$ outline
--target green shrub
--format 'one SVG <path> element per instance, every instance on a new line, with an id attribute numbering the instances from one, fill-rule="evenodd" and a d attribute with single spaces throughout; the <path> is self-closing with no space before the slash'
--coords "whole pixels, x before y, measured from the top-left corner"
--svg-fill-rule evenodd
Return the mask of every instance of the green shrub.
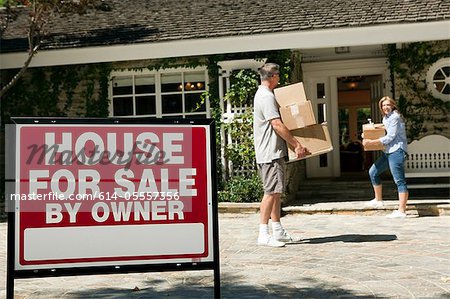
<path id="1" fill-rule="evenodd" d="M 236 176 L 231 178 L 228 182 L 225 183 L 224 190 L 219 192 L 218 197 L 219 202 L 258 202 L 262 199 L 263 193 L 262 184 L 259 177 L 255 173 L 253 176 L 249 177 Z"/>

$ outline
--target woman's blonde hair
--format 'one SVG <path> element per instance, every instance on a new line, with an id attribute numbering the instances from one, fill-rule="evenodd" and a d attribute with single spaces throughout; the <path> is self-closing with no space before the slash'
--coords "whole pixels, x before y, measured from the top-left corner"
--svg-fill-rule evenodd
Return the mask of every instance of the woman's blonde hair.
<path id="1" fill-rule="evenodd" d="M 384 114 L 382 107 L 382 103 L 387 100 L 388 101 L 393 105 L 392 110 L 393 111 L 397 111 L 399 113 L 396 101 L 390 97 L 388 96 L 383 96 L 379 101 L 378 106 L 380 110 L 381 114 Z"/>

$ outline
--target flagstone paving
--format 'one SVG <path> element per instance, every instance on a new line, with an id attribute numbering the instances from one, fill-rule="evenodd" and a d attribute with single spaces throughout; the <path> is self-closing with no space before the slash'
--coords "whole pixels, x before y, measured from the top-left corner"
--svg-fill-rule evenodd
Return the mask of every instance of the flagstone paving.
<path id="1" fill-rule="evenodd" d="M 221 293 L 222 298 L 450 298 L 450 216 L 420 217 L 411 214 L 405 219 L 388 219 L 383 215 L 291 214 L 282 217 L 283 226 L 292 234 L 301 237 L 300 241 L 282 248 L 269 248 L 256 245 L 259 215 L 255 213 L 219 213 Z M 187 298 L 214 298 L 213 270 L 196 271 L 101 275 L 15 280 L 15 298 Z M 0 297 L 5 297 L 6 263 L 6 223 L 0 223 L 0 278 Z"/>

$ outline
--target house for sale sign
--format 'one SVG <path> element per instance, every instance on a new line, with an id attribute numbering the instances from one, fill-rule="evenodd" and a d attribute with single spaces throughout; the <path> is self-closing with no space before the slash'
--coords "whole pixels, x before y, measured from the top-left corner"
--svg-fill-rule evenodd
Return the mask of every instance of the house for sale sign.
<path id="1" fill-rule="evenodd" d="M 177 263 L 197 263 L 213 261 L 213 198 L 211 148 L 211 127 L 207 125 L 160 123 L 101 123 L 57 122 L 51 123 L 45 122 L 16 124 L 14 130 L 14 191 L 9 193 L 9 201 L 13 203 L 15 219 L 15 246 L 14 250 L 15 270 L 52 269 L 91 266 L 116 266 Z"/>

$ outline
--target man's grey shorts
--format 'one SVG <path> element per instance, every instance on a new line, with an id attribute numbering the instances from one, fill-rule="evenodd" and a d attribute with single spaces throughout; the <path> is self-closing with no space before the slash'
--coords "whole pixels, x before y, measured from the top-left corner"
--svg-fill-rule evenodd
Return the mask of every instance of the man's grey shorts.
<path id="1" fill-rule="evenodd" d="M 264 194 L 284 193 L 284 185 L 285 163 L 285 158 L 279 158 L 281 159 L 274 160 L 270 163 L 263 163 L 257 164 L 259 174 L 261 178 L 263 184 Z"/>

